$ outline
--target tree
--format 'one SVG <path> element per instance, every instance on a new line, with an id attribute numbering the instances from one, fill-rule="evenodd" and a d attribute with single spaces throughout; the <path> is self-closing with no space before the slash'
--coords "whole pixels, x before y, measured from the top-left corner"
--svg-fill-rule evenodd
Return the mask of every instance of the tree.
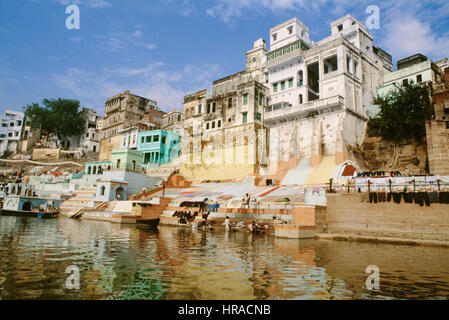
<path id="1" fill-rule="evenodd" d="M 76 100 L 60 99 L 44 99 L 42 103 L 43 107 L 36 103 L 34 103 L 25 107 L 25 114 L 31 121 L 31 129 L 41 129 L 46 130 L 50 133 L 56 133 L 59 139 L 80 135 L 85 131 L 85 120 L 82 111 L 79 111 L 80 107 L 80 102 Z"/>
<path id="2" fill-rule="evenodd" d="M 398 142 L 412 138 L 422 140 L 426 135 L 425 121 L 430 119 L 431 102 L 430 101 L 430 91 L 428 86 L 410 83 L 403 85 L 383 96 L 377 96 L 374 100 L 374 104 L 379 106 L 380 112 L 368 121 L 368 134 L 370 137 L 375 136 L 379 136 L 387 140 L 391 140 Z"/>

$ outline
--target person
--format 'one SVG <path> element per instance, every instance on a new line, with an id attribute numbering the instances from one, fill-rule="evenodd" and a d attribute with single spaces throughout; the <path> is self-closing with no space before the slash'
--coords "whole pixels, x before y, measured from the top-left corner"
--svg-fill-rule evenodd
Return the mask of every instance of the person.
<path id="1" fill-rule="evenodd" d="M 224 223 L 225 227 L 226 232 L 227 231 L 230 231 L 230 220 L 228 216 L 227 215 Z"/>
<path id="2" fill-rule="evenodd" d="M 243 201 L 243 205 L 245 206 L 249 206 L 250 201 L 251 199 L 248 193 L 247 193 L 244 198 Z"/>
<path id="3" fill-rule="evenodd" d="M 248 227 L 250 232 L 254 232 L 255 230 L 255 221 L 252 222 L 252 223 L 248 225 Z"/>

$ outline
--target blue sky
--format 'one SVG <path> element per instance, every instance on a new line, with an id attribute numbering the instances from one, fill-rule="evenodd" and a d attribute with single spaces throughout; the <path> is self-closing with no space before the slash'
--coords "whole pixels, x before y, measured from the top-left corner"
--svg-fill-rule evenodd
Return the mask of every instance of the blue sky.
<path id="1" fill-rule="evenodd" d="M 110 96 L 125 90 L 156 100 L 163 110 L 182 109 L 183 95 L 210 87 L 212 80 L 243 70 L 245 65 L 245 52 L 251 49 L 254 41 L 261 37 L 269 41 L 269 28 L 295 16 L 309 27 L 312 40 L 317 41 L 329 36 L 330 22 L 350 13 L 363 22 L 368 18 L 365 10 L 368 5 L 378 5 L 381 10 L 381 25 L 379 30 L 371 30 L 376 44 L 392 54 L 395 60 L 420 52 L 435 61 L 449 56 L 449 0 L 411 1 L 295 0 L 16 0 L 0 2 L 0 113 L 7 109 L 19 110 L 28 103 L 40 102 L 45 98 L 68 98 L 80 100 L 82 106 L 94 108 L 103 113 L 105 100 Z M 65 26 L 67 15 L 64 10 L 71 4 L 76 4 L 80 9 L 81 19 L 80 30 L 68 30 Z"/>

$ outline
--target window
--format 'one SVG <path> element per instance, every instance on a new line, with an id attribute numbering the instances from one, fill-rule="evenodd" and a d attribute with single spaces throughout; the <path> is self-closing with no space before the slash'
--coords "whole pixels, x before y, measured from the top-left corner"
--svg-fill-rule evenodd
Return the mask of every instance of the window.
<path id="1" fill-rule="evenodd" d="M 164 135 L 162 138 L 162 144 L 166 144 L 166 138 Z"/>
<path id="2" fill-rule="evenodd" d="M 263 95 L 261 94 L 259 94 L 259 105 L 262 105 L 263 103 Z"/>
<path id="3" fill-rule="evenodd" d="M 404 87 L 405 86 L 408 85 L 408 79 L 404 79 L 403 82 Z"/>
<path id="4" fill-rule="evenodd" d="M 151 136 L 147 136 L 146 139 L 146 143 L 151 143 Z"/>
<path id="5" fill-rule="evenodd" d="M 282 81 L 281 84 L 281 90 L 285 90 L 285 81 Z"/>
<path id="6" fill-rule="evenodd" d="M 233 102 L 231 97 L 230 99 L 229 97 L 228 102 L 228 108 L 232 108 L 232 102 Z"/>
<path id="7" fill-rule="evenodd" d="M 288 84 L 289 88 L 292 88 L 293 86 L 293 78 L 292 78 L 288 80 Z"/>
<path id="8" fill-rule="evenodd" d="M 358 76 L 358 62 L 356 61 L 354 61 L 354 74 L 357 78 Z"/>
<path id="9" fill-rule="evenodd" d="M 218 128 L 221 128 L 221 120 L 218 120 L 217 125 Z"/>
<path id="10" fill-rule="evenodd" d="M 243 95 L 243 105 L 247 105 L 248 103 L 248 94 L 246 93 L 244 94 Z"/>
<path id="11" fill-rule="evenodd" d="M 178 117 L 178 121 L 181 121 L 181 116 L 179 113 Z M 201 105 L 199 106 L 200 108 L 200 113 L 201 111 Z"/>
<path id="12" fill-rule="evenodd" d="M 242 123 L 247 123 L 247 112 L 243 112 L 245 113 L 242 113 L 243 118 Z"/>
<path id="13" fill-rule="evenodd" d="M 343 31 L 343 25 L 338 25 L 338 32 L 339 32 Z"/>
<path id="14" fill-rule="evenodd" d="M 123 141 L 123 146 L 126 146 L 127 142 L 126 136 Z"/>
<path id="15" fill-rule="evenodd" d="M 274 84 L 273 85 L 273 92 L 277 92 L 278 90 L 278 84 L 276 83 Z"/>
<path id="16" fill-rule="evenodd" d="M 210 104 L 207 104 L 207 114 L 211 113 L 210 112 Z"/>
<path id="17" fill-rule="evenodd" d="M 89 133 L 86 133 L 86 138 L 90 137 L 89 136 Z"/>
<path id="18" fill-rule="evenodd" d="M 154 142 L 159 142 L 159 135 L 155 135 L 153 141 Z"/>
<path id="19" fill-rule="evenodd" d="M 265 82 L 268 83 L 269 81 L 269 74 L 267 73 L 265 73 Z"/>
<path id="20" fill-rule="evenodd" d="M 8 135 L 8 137 L 12 137 L 12 132 L 9 132 Z"/>
<path id="21" fill-rule="evenodd" d="M 215 113 L 216 111 L 216 105 L 215 101 L 212 105 L 212 113 Z"/>
<path id="22" fill-rule="evenodd" d="M 416 80 L 417 78 L 417 83 L 421 83 L 422 81 L 422 75 L 421 74 L 417 75 L 417 76 Z"/>
<path id="23" fill-rule="evenodd" d="M 259 112 L 257 112 L 256 117 L 258 121 L 261 121 L 262 120 L 261 113 Z"/>
<path id="24" fill-rule="evenodd" d="M 293 26 L 291 26 L 287 28 L 288 30 L 289 35 L 291 35 L 293 32 Z"/>
<path id="25" fill-rule="evenodd" d="M 351 74 L 352 74 L 351 61 L 352 60 L 348 55 L 346 59 L 347 65 L 347 72 Z"/>
<path id="26" fill-rule="evenodd" d="M 272 36 L 273 41 L 276 41 L 277 39 L 277 35 L 275 32 Z"/>
<path id="27" fill-rule="evenodd" d="M 299 96 L 299 104 L 303 104 L 303 96 L 301 93 Z"/>
<path id="28" fill-rule="evenodd" d="M 200 103 L 198 106 L 198 112 L 196 113 L 201 114 L 202 105 Z M 180 114 L 178 117 L 178 121 L 182 120 L 180 118 Z"/>
<path id="29" fill-rule="evenodd" d="M 212 129 L 215 129 L 215 122 L 212 122 Z"/>
<path id="30" fill-rule="evenodd" d="M 144 144 L 145 142 L 145 137 L 141 137 L 141 143 Z"/>
<path id="31" fill-rule="evenodd" d="M 338 68 L 337 54 L 333 56 L 328 58 L 324 60 L 324 74 L 326 74 L 337 70 Z"/>
<path id="32" fill-rule="evenodd" d="M 6 123 L 2 123 L 2 127 L 7 127 L 7 124 Z"/>
<path id="33" fill-rule="evenodd" d="M 19 119 L 17 122 L 17 126 L 21 126 L 22 124 L 22 123 Z"/>
<path id="34" fill-rule="evenodd" d="M 14 127 L 14 123 L 12 121 L 10 124 L 10 127 Z"/>
<path id="35" fill-rule="evenodd" d="M 210 129 L 209 128 L 209 123 L 207 123 L 206 126 L 206 130 Z"/>

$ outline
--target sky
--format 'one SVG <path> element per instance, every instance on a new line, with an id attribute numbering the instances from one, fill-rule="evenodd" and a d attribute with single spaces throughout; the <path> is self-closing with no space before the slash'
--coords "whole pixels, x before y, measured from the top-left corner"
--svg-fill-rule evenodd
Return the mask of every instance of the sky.
<path id="1" fill-rule="evenodd" d="M 252 48 L 255 40 L 263 37 L 269 44 L 269 29 L 295 16 L 308 26 L 312 40 L 316 42 L 328 36 L 331 22 L 349 13 L 364 23 L 369 16 L 365 9 L 371 4 L 380 8 L 380 28 L 371 30 L 375 44 L 390 53 L 395 61 L 416 53 L 422 53 L 432 60 L 437 61 L 449 56 L 449 0 L 398 0 L 394 1 L 362 0 L 141 0 L 0 0 L 0 112 L 10 109 L 21 111 L 23 107 L 34 102 L 40 103 L 45 98 L 63 98 L 80 100 L 81 106 L 96 109 L 102 116 L 106 99 L 125 90 L 157 101 L 160 108 L 166 112 L 182 109 L 183 97 L 187 94 L 211 87 L 212 81 L 245 69 L 245 53 Z M 67 14 L 65 9 L 70 5 L 77 5 L 80 11 L 80 28 L 71 30 L 66 27 Z"/>

